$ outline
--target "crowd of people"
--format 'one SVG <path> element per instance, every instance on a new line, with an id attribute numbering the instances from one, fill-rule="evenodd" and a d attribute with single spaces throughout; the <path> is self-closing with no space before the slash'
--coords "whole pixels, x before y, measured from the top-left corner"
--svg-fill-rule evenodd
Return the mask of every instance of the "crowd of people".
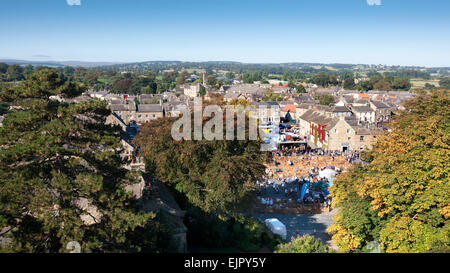
<path id="1" fill-rule="evenodd" d="M 319 203 L 326 207 L 330 207 L 331 205 L 328 188 L 330 186 L 330 182 L 327 178 L 319 176 L 319 172 L 326 168 L 312 167 L 309 171 L 307 176 L 303 177 L 291 176 L 293 177 L 285 177 L 281 174 L 275 178 L 271 177 L 269 170 L 268 175 L 262 176 L 262 181 L 258 181 L 256 182 L 258 189 L 258 197 L 260 200 L 261 204 L 268 208 L 279 208 L 295 206 L 302 204 L 306 204 Z M 302 197 L 301 195 L 301 191 L 305 183 L 310 183 L 308 189 Z M 334 167 L 334 169 L 338 175 L 340 173 L 340 169 Z"/>
<path id="2" fill-rule="evenodd" d="M 296 206 L 304 204 L 318 203 L 326 207 L 331 207 L 331 200 L 328 189 L 331 184 L 330 178 L 322 177 L 318 174 L 323 170 L 330 169 L 337 175 L 346 170 L 356 160 L 360 160 L 360 156 L 358 152 L 352 152 L 344 153 L 337 151 L 310 150 L 306 151 L 300 146 L 285 146 L 280 148 L 276 151 L 272 152 L 272 163 L 266 165 L 266 174 L 262 177 L 261 181 L 257 181 L 258 193 L 258 197 L 262 205 L 267 208 L 284 208 Z M 307 192 L 302 196 L 302 188 L 305 183 L 309 183 Z"/>

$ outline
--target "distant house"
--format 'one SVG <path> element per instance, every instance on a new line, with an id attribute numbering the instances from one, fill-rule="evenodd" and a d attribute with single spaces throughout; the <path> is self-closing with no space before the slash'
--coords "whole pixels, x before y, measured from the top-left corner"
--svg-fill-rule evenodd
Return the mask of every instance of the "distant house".
<path id="1" fill-rule="evenodd" d="M 362 99 L 358 99 L 352 102 L 352 106 L 368 106 L 369 104 L 369 99 L 364 98 Z"/>
<path id="2" fill-rule="evenodd" d="M 385 103 L 378 101 L 373 101 L 371 102 L 370 103 L 370 107 L 375 111 L 376 121 L 379 122 L 389 122 L 393 109 L 394 111 L 393 107 L 390 106 Z"/>
<path id="3" fill-rule="evenodd" d="M 382 131 L 369 129 L 356 125 L 352 125 L 347 119 L 340 117 L 339 120 L 326 128 L 327 133 L 326 136 L 326 147 L 330 150 L 335 150 L 343 152 L 350 151 L 355 151 L 370 150 L 377 141 L 377 137 Z"/>
<path id="4" fill-rule="evenodd" d="M 291 104 L 287 104 L 287 105 L 283 107 L 280 111 L 280 115 L 283 117 L 285 117 L 287 114 L 289 112 L 292 119 L 296 120 L 297 118 L 297 107 L 295 105 Z"/>
<path id="5" fill-rule="evenodd" d="M 165 104 L 165 115 L 168 117 L 179 117 L 185 108 L 190 106 L 183 102 L 173 102 L 175 103 L 171 103 Z"/>
<path id="6" fill-rule="evenodd" d="M 261 123 L 268 123 L 279 124 L 280 122 L 280 107 L 278 103 L 274 102 L 253 102 L 252 105 L 255 108 L 257 116 Z"/>
<path id="7" fill-rule="evenodd" d="M 315 101 L 313 97 L 309 95 L 304 95 L 300 96 L 294 96 L 293 95 L 292 100 L 298 104 L 305 103 L 315 103 Z"/>
<path id="8" fill-rule="evenodd" d="M 139 96 L 139 101 L 141 104 L 145 104 L 160 103 L 160 96 L 157 96 L 153 94 L 143 94 Z"/>
<path id="9" fill-rule="evenodd" d="M 87 94 L 85 95 L 91 96 L 89 97 L 99 99 L 101 100 L 105 100 L 105 99 L 109 93 L 108 91 L 89 91 L 85 93 Z"/>
<path id="10" fill-rule="evenodd" d="M 360 124 L 362 123 L 367 124 L 365 123 L 374 124 L 376 120 L 376 119 L 374 110 L 368 106 L 352 106 L 351 109 L 352 111 L 355 115 Z"/>
<path id="11" fill-rule="evenodd" d="M 129 124 L 132 120 L 135 120 L 136 110 L 136 104 L 133 102 L 131 102 L 127 104 L 110 104 L 109 106 L 112 112 L 116 114 L 125 124 Z"/>
<path id="12" fill-rule="evenodd" d="M 147 123 L 153 120 L 164 117 L 164 111 L 161 105 L 159 104 L 139 104 L 137 108 L 136 115 L 136 120 L 135 120 L 137 124 L 142 124 Z"/>
<path id="13" fill-rule="evenodd" d="M 332 111 L 333 111 L 333 113 L 336 117 L 340 117 L 342 116 L 347 117 L 352 115 L 352 113 L 350 109 L 349 109 L 345 106 L 335 106 Z"/>
<path id="14" fill-rule="evenodd" d="M 243 99 L 247 100 L 247 98 L 243 93 L 233 92 L 229 92 L 224 95 L 224 100 L 227 102 L 229 102 L 236 99 L 238 100 Z"/>
<path id="15" fill-rule="evenodd" d="M 344 152 L 359 151 L 372 148 L 374 143 L 377 141 L 377 136 L 381 132 L 378 130 L 371 130 L 359 125 L 356 119 L 351 116 L 349 117 L 342 116 L 336 117 L 326 112 L 322 112 L 316 109 L 310 109 L 299 117 L 300 133 L 303 135 L 307 136 L 307 142 L 311 147 Z"/>
<path id="16" fill-rule="evenodd" d="M 184 95 L 189 96 L 187 97 L 193 98 L 198 97 L 201 90 L 201 84 L 199 83 L 191 85 L 184 85 L 183 87 L 184 91 Z"/>

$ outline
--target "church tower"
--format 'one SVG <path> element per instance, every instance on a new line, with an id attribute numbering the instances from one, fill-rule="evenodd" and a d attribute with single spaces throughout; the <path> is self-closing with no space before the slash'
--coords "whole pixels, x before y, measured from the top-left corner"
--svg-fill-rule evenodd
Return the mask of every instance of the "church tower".
<path id="1" fill-rule="evenodd" d="M 207 87 L 207 75 L 205 71 L 203 74 L 203 85 L 206 89 Z"/>

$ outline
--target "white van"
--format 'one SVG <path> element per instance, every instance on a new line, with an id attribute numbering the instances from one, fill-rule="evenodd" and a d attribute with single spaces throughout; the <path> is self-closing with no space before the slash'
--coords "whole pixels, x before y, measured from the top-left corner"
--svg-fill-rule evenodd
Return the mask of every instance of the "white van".
<path id="1" fill-rule="evenodd" d="M 286 226 L 276 218 L 271 218 L 273 219 L 266 219 L 265 221 L 265 225 L 275 234 L 277 234 L 280 235 L 285 241 L 287 236 Z"/>

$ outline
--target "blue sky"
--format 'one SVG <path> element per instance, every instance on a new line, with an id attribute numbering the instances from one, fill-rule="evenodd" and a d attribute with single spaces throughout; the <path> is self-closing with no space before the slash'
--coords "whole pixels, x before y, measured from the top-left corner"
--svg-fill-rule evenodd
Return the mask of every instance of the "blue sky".
<path id="1" fill-rule="evenodd" d="M 53 60 L 112 61 L 127 62 L 157 60 L 268 62 L 366 63 L 371 64 L 438 66 L 450 66 L 450 1 L 445 0 L 248 0 L 0 0 L 0 58 L 36 60 Z"/>

